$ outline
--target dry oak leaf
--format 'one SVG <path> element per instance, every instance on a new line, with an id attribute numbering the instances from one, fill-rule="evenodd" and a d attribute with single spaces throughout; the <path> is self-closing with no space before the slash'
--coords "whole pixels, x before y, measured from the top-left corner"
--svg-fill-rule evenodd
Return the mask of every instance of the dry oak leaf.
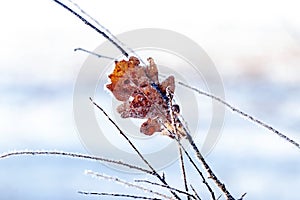
<path id="1" fill-rule="evenodd" d="M 147 135 L 151 135 L 156 132 L 161 132 L 164 128 L 163 124 L 169 124 L 171 121 L 168 106 L 168 102 L 170 102 L 175 89 L 175 80 L 173 76 L 170 76 L 161 83 L 159 83 L 158 76 L 158 69 L 152 58 L 148 58 L 149 65 L 145 66 L 140 66 L 140 61 L 135 57 L 130 57 L 129 61 L 123 60 L 115 62 L 115 67 L 113 73 L 109 75 L 111 82 L 105 86 L 113 93 L 115 99 L 124 102 L 116 108 L 123 118 L 134 118 L 147 119 L 147 121 L 142 124 L 139 131 Z M 172 94 L 168 97 L 166 89 Z"/>

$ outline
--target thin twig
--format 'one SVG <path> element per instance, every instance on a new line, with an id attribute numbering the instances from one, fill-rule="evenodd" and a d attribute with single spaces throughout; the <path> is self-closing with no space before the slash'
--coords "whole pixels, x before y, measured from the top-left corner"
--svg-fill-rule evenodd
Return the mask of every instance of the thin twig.
<path id="1" fill-rule="evenodd" d="M 155 195 L 160 196 L 166 199 L 172 199 L 172 197 L 166 196 L 166 195 L 152 190 L 135 184 L 133 184 L 129 182 L 119 179 L 119 178 L 106 175 L 97 173 L 89 170 L 85 172 L 86 174 L 91 175 L 96 177 L 101 178 L 108 180 L 111 180 L 115 182 L 123 184 L 127 186 L 135 188 Z"/>
<path id="2" fill-rule="evenodd" d="M 142 196 L 133 195 L 127 194 L 111 193 L 107 193 L 91 192 L 80 191 L 77 193 L 85 195 L 89 195 L 106 196 L 120 197 L 127 198 L 138 199 L 155 200 L 163 200 L 158 198 L 153 198 Z"/>
<path id="3" fill-rule="evenodd" d="M 189 196 L 194 199 L 195 199 L 197 198 L 193 195 L 185 191 L 181 190 L 179 190 L 179 189 L 164 185 L 154 182 L 153 182 L 146 180 L 135 180 L 135 182 L 140 182 L 147 183 L 153 185 L 158 186 L 172 190 L 173 190 L 179 193 Z"/>
<path id="4" fill-rule="evenodd" d="M 226 196 L 228 200 L 234 200 L 233 196 L 230 193 L 227 189 L 225 185 L 225 184 L 222 183 L 214 173 L 210 167 L 207 163 L 203 156 L 194 142 L 194 141 L 191 136 L 188 132 L 186 132 L 187 136 L 186 138 L 187 138 L 192 147 L 195 152 L 198 159 L 199 159 L 206 170 L 207 172 L 210 176 L 209 178 L 211 178 Z"/>
<path id="5" fill-rule="evenodd" d="M 187 138 L 189 142 L 193 148 L 198 158 L 201 162 L 206 170 L 210 176 L 210 178 L 212 178 L 220 189 L 224 192 L 228 200 L 234 200 L 234 199 L 225 186 L 217 177 L 213 172 L 198 149 L 198 148 L 194 142 L 188 130 L 183 126 L 182 122 L 179 121 L 184 129 Z M 204 184 L 205 183 L 208 188 L 214 200 L 215 198 L 214 194 L 212 190 L 205 179 L 205 178 L 202 173 L 197 166 L 193 160 L 183 146 L 180 141 L 177 137 L 174 137 L 174 138 L 182 148 L 185 152 L 186 155 L 188 156 L 189 160 L 197 170 L 202 178 Z M 165 126 L 163 125 L 170 134 L 172 134 L 171 130 L 170 130 Z"/>
<path id="6" fill-rule="evenodd" d="M 214 100 L 215 100 L 226 106 L 234 112 L 235 112 L 243 116 L 253 122 L 269 130 L 285 140 L 290 143 L 297 147 L 299 150 L 300 148 L 300 144 L 295 141 L 296 140 L 291 139 L 287 136 L 271 126 L 252 116 L 246 113 L 235 107 L 218 97 L 208 93 L 200 90 L 191 86 L 190 86 L 185 83 L 178 81 L 177 83 L 194 91 L 195 91 L 200 94 L 211 98 Z"/>
<path id="7" fill-rule="evenodd" d="M 172 126 L 172 130 L 170 130 L 168 129 L 169 132 L 172 132 L 176 139 L 180 140 L 180 135 L 179 135 L 175 120 L 175 116 L 176 116 L 173 109 L 171 108 L 173 107 L 172 98 L 173 95 L 172 94 L 169 90 L 169 88 L 166 89 L 166 94 L 168 97 L 168 108 L 171 121 Z M 186 173 L 184 164 L 184 160 L 181 147 L 178 144 L 178 149 L 180 160 L 182 176 L 184 183 L 185 190 L 188 194 L 188 189 Z M 190 200 L 190 196 L 187 195 L 187 200 Z"/>
<path id="8" fill-rule="evenodd" d="M 105 27 L 98 21 L 94 18 L 91 16 L 86 12 L 77 4 L 71 0 L 67 0 L 76 7 L 82 14 L 86 16 L 91 20 L 97 24 L 103 32 L 106 32 L 107 36 L 111 38 L 117 43 L 124 48 L 125 48 L 135 55 L 137 57 L 138 57 L 141 62 L 145 65 L 145 63 L 135 51 L 131 48 L 121 41 L 114 35 L 110 32 L 110 30 Z"/>
<path id="9" fill-rule="evenodd" d="M 181 169 L 183 177 L 185 190 L 186 192 L 190 191 L 188 189 L 187 180 L 186 173 L 185 169 L 184 160 L 181 147 L 179 146 L 181 145 L 178 145 L 180 160 L 181 165 Z M 187 199 L 190 200 L 190 196 L 187 195 Z"/>
<path id="10" fill-rule="evenodd" d="M 190 186 L 191 188 L 198 200 L 202 200 L 201 199 L 197 192 L 191 184 Z"/>
<path id="11" fill-rule="evenodd" d="M 99 29 L 88 21 L 88 20 L 83 17 L 78 13 L 60 1 L 56 0 L 52 0 L 61 6 L 65 9 L 72 13 L 74 15 L 87 25 L 100 34 L 104 37 L 120 50 L 124 56 L 128 57 L 129 55 L 119 44 L 110 37 L 103 31 Z"/>
<path id="12" fill-rule="evenodd" d="M 185 153 L 188 158 L 190 162 L 194 167 L 202 179 L 202 181 L 206 186 L 211 195 L 213 200 L 217 200 L 215 199 L 215 195 L 212 189 L 206 180 L 203 174 L 198 167 L 187 151 L 181 143 L 180 141 L 177 137 L 173 138 L 175 139 Z M 187 130 L 188 129 L 184 128 L 186 134 L 190 135 Z M 167 130 L 170 132 L 170 131 L 168 128 Z M 166 126 L 165 128 L 167 128 Z"/>
<path id="13" fill-rule="evenodd" d="M 133 165 L 126 163 L 122 161 L 118 161 L 89 155 L 77 153 L 60 151 L 48 151 L 30 150 L 26 150 L 22 151 L 16 151 L 5 153 L 0 155 L 0 159 L 8 158 L 13 156 L 28 155 L 51 155 L 68 157 L 84 159 L 98 161 L 105 162 L 109 163 L 124 166 L 133 169 L 135 169 L 142 172 L 153 175 L 153 172 L 149 170 Z"/>
<path id="14" fill-rule="evenodd" d="M 96 102 L 95 103 L 91 97 L 90 96 L 90 101 L 107 117 L 112 124 L 116 127 L 119 132 L 125 139 L 130 145 L 138 155 L 148 167 L 152 170 L 154 176 L 155 175 L 163 184 L 168 185 L 168 184 L 165 179 L 161 177 L 158 173 L 152 166 L 139 151 L 135 146 L 125 134 L 120 128 L 109 116 L 104 110 L 103 108 L 99 106 Z M 172 191 L 170 191 L 174 196 L 175 198 L 179 200 L 180 199 L 176 193 Z"/>
<path id="15" fill-rule="evenodd" d="M 243 200 L 247 193 L 245 193 L 237 200 Z"/>
<path id="16" fill-rule="evenodd" d="M 177 141 L 181 147 L 183 151 L 184 151 L 190 162 L 194 167 L 202 179 L 202 181 L 205 185 L 210 193 L 213 200 L 216 200 L 215 195 L 213 191 L 208 182 L 207 182 L 205 177 L 196 164 L 187 151 L 183 146 L 180 141 L 177 140 Z"/>
<path id="17" fill-rule="evenodd" d="M 108 56 L 98 54 L 88 50 L 81 48 L 75 48 L 74 51 L 80 51 L 90 54 L 99 58 L 106 58 L 107 59 L 116 61 L 116 59 Z"/>

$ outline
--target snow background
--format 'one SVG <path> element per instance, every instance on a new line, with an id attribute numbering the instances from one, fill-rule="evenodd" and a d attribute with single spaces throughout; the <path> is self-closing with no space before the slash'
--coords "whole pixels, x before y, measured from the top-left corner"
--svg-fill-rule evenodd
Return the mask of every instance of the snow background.
<path id="1" fill-rule="evenodd" d="M 300 71 L 300 22 L 297 1 L 270 1 L 266 0 L 238 1 L 152 1 L 146 4 L 140 1 L 78 1 L 76 2 L 115 34 L 139 28 L 164 28 L 179 32 L 194 40 L 204 49 L 214 62 L 224 82 L 226 100 L 234 105 L 272 125 L 296 140 L 300 142 L 300 100 L 300 79 L 298 75 Z M 0 10 L 1 17 L 0 48 L 0 152 L 24 149 L 54 149 L 87 153 L 77 135 L 73 117 L 73 90 L 77 75 L 87 54 L 73 52 L 74 48 L 81 47 L 92 50 L 105 40 L 77 19 L 51 1 L 28 0 L 24 1 L 13 0 L 2 3 Z M 241 118 L 227 110 L 222 136 L 212 153 L 207 158 L 213 169 L 235 196 L 248 192 L 246 199 L 299 199 L 300 167 L 299 150 L 264 129 Z M 1 199 L 83 199 L 92 198 L 77 194 L 77 190 L 114 191 L 125 189 L 110 182 L 96 180 L 83 174 L 84 169 L 90 169 L 132 180 L 132 175 L 120 173 L 98 163 L 57 157 L 14 157 L 0 161 L 0 183 Z M 177 165 L 175 164 L 166 169 L 172 175 L 168 179 L 174 184 L 180 183 L 176 174 Z"/>

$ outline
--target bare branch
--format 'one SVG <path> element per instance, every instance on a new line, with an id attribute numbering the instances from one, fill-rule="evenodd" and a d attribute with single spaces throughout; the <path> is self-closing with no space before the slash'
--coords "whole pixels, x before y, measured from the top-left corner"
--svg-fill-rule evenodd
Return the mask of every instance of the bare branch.
<path id="1" fill-rule="evenodd" d="M 211 178 L 226 196 L 228 200 L 234 200 L 233 196 L 230 193 L 227 189 L 225 185 L 225 184 L 222 183 L 214 173 L 210 167 L 207 163 L 203 156 L 194 142 L 194 141 L 189 133 L 187 131 L 187 138 L 192 147 L 195 152 L 198 159 L 199 159 L 206 170 L 207 172 L 210 176 L 209 178 Z"/>
<path id="2" fill-rule="evenodd" d="M 243 200 L 247 193 L 245 193 L 237 200 Z"/>
<path id="3" fill-rule="evenodd" d="M 299 150 L 300 148 L 300 144 L 295 141 L 296 140 L 291 139 L 287 136 L 271 126 L 252 116 L 246 113 L 235 107 L 218 97 L 208 93 L 200 90 L 191 86 L 190 86 L 185 83 L 179 81 L 178 84 L 179 84 L 192 90 L 195 91 L 200 94 L 211 98 L 216 101 L 219 102 L 227 107 L 232 110 L 232 111 L 237 113 L 253 122 L 263 127 L 276 134 L 283 139 L 297 147 Z"/>
<path id="4" fill-rule="evenodd" d="M 80 51 L 90 54 L 99 58 L 106 58 L 107 59 L 116 61 L 116 59 L 108 56 L 98 54 L 88 50 L 81 48 L 75 48 L 74 51 Z"/>
<path id="5" fill-rule="evenodd" d="M 68 152 L 60 151 L 49 151 L 29 150 L 25 150 L 23 151 L 16 151 L 5 153 L 0 155 L 0 159 L 8 158 L 13 156 L 28 155 L 43 155 L 60 156 L 76 158 L 91 160 L 105 162 L 113 164 L 120 165 L 133 169 L 135 169 L 142 172 L 153 175 L 153 172 L 149 170 L 133 165 L 126 163 L 122 161 L 118 161 L 89 155 L 77 153 Z"/>
<path id="6" fill-rule="evenodd" d="M 67 0 L 74 6 L 84 15 L 97 24 L 103 32 L 105 32 L 108 36 L 109 37 L 122 47 L 123 49 L 127 49 L 128 50 L 132 53 L 137 57 L 138 57 L 141 62 L 145 65 L 144 61 L 140 58 L 138 54 L 131 48 L 121 41 L 114 35 L 110 32 L 110 30 L 105 27 L 98 21 L 94 18 L 91 16 L 86 12 L 77 4 L 71 0 Z M 118 49 L 119 47 L 115 45 Z"/>
<path id="7" fill-rule="evenodd" d="M 179 139 L 176 137 L 174 137 L 174 138 L 185 153 L 188 158 L 190 162 L 194 167 L 202 179 L 202 181 L 206 186 L 211 195 L 213 200 L 215 200 L 215 196 L 213 191 L 212 189 L 206 180 L 203 174 L 198 167 L 187 151 L 181 143 Z M 188 135 L 192 141 L 193 143 L 193 140 L 189 133 L 187 129 L 183 126 L 185 132 L 188 138 Z M 167 130 L 170 132 L 170 131 L 168 128 Z M 196 147 L 196 148 L 198 147 L 194 144 Z"/>
<path id="8" fill-rule="evenodd" d="M 100 34 L 104 37 L 120 50 L 124 56 L 128 57 L 129 56 L 127 52 L 114 40 L 102 30 L 98 29 L 96 26 L 91 23 L 85 18 L 78 13 L 73 9 L 72 9 L 60 1 L 58 0 L 52 0 L 55 2 L 65 9 L 72 13 L 74 15 L 87 25 Z"/>
<path id="9" fill-rule="evenodd" d="M 191 188 L 198 200 L 202 200 L 201 199 L 197 192 L 191 184 L 190 186 Z"/>
<path id="10" fill-rule="evenodd" d="M 115 182 L 123 184 L 127 186 L 135 188 L 155 195 L 160 196 L 166 199 L 172 199 L 172 197 L 167 196 L 163 194 L 152 190 L 141 186 L 140 185 L 136 185 L 126 181 L 119 179 L 119 178 L 106 175 L 98 173 L 89 170 L 85 172 L 86 174 L 91 175 L 96 177 L 101 178 L 108 180 L 111 180 Z"/>
<path id="11" fill-rule="evenodd" d="M 111 193 L 106 193 L 92 192 L 88 192 L 80 191 L 77 193 L 85 195 L 90 195 L 105 196 L 122 197 L 127 198 L 138 199 L 155 200 L 161 200 L 163 199 L 156 198 L 152 198 L 143 196 L 131 195 L 127 194 Z"/>
<path id="12" fill-rule="evenodd" d="M 185 169 L 184 160 L 181 147 L 179 146 L 181 145 L 178 145 L 179 151 L 180 161 L 181 165 L 181 169 L 183 177 L 184 185 L 186 193 L 187 192 L 189 191 L 188 189 L 187 180 L 186 173 Z M 187 195 L 187 199 L 190 200 L 190 196 Z"/>
<path id="13" fill-rule="evenodd" d="M 140 182 L 147 183 L 153 185 L 158 186 L 172 190 L 173 190 L 179 193 L 189 196 L 194 199 L 195 199 L 197 198 L 193 195 L 185 191 L 181 190 L 179 190 L 179 189 L 164 185 L 154 182 L 153 182 L 146 180 L 135 180 L 135 182 Z"/>
<path id="14" fill-rule="evenodd" d="M 103 108 L 99 106 L 96 102 L 95 103 L 91 97 L 90 98 L 91 102 L 107 117 L 112 124 L 116 127 L 119 132 L 125 139 L 130 145 L 138 155 L 148 167 L 152 170 L 153 174 L 154 175 L 164 184 L 168 186 L 168 184 L 165 179 L 158 174 L 158 173 L 152 166 L 139 151 L 135 146 L 125 134 L 120 128 L 109 116 L 104 110 Z M 180 199 L 176 193 L 172 191 L 170 191 L 174 196 L 176 199 L 180 200 Z"/>

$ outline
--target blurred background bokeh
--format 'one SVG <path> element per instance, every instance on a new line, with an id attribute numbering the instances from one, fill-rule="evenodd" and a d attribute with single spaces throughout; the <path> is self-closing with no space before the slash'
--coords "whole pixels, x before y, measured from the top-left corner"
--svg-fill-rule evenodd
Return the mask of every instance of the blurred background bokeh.
<path id="1" fill-rule="evenodd" d="M 223 80 L 227 101 L 277 128 L 299 142 L 300 138 L 300 25 L 299 2 L 290 0 L 286 1 L 255 0 L 239 1 L 235 0 L 223 1 L 153 1 L 146 3 L 139 1 L 114 1 L 78 0 L 76 2 L 115 34 L 139 28 L 161 28 L 168 29 L 181 33 L 197 42 L 207 53 L 215 64 Z M 77 134 L 73 116 L 73 90 L 77 75 L 87 55 L 83 53 L 73 52 L 74 48 L 81 47 L 92 50 L 106 40 L 86 26 L 73 16 L 50 0 L 12 0 L 1 3 L 0 12 L 1 31 L 0 38 L 0 152 L 25 149 L 41 149 L 60 150 L 87 153 Z M 236 197 L 247 191 L 246 199 L 299 199 L 300 171 L 300 153 L 298 149 L 264 129 L 227 110 L 222 136 L 215 148 L 206 159 Z M 97 163 L 73 159 L 52 157 L 27 157 L 23 156 L 0 160 L 0 199 L 87 199 L 87 197 L 77 194 L 77 190 L 115 191 L 123 189 L 113 183 L 105 184 L 82 174 L 85 169 L 92 169 L 124 178 L 128 176 Z M 177 163 L 165 169 L 172 174 Z M 176 183 L 179 176 L 172 175 L 169 179 Z"/>

